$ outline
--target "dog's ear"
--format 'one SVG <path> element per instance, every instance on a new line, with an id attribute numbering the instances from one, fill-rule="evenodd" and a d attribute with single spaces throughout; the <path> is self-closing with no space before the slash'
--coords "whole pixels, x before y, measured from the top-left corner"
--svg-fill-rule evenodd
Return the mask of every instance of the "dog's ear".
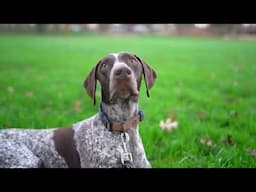
<path id="1" fill-rule="evenodd" d="M 154 69 L 147 64 L 146 62 L 142 60 L 136 55 L 134 55 L 138 60 L 141 63 L 143 71 L 144 78 L 146 86 L 147 94 L 148 98 L 149 96 L 150 98 L 149 91 L 153 86 L 157 77 L 157 75 Z"/>
<path id="2" fill-rule="evenodd" d="M 95 106 L 96 102 L 96 89 L 97 81 L 96 74 L 97 68 L 100 62 L 100 60 L 97 64 L 91 71 L 85 80 L 83 85 L 86 90 L 88 94 L 93 100 L 93 103 Z"/>

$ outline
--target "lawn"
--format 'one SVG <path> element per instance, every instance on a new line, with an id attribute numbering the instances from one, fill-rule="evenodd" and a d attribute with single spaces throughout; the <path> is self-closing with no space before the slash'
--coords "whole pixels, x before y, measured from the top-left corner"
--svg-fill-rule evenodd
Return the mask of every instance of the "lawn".
<path id="1" fill-rule="evenodd" d="M 193 38 L 158 36 L 131 36 L 77 35 L 30 35 L 0 34 L 0 127 L 39 128 L 48 128 L 68 125 L 95 114 L 99 106 L 93 106 L 93 101 L 86 93 L 82 85 L 86 76 L 99 59 L 109 53 L 125 50 L 135 53 L 146 61 L 156 70 L 158 77 L 155 86 L 150 90 L 151 97 L 147 98 L 144 84 L 143 83 L 139 101 L 141 107 L 145 114 L 145 119 L 140 125 L 140 131 L 148 158 L 154 167 L 159 168 L 236 167 L 256 167 L 256 41 L 229 40 L 204 38 Z M 164 121 L 169 117 L 178 122 L 178 127 L 170 131 L 160 129 L 160 121 Z M 100 100 L 100 86 L 97 86 L 97 105 Z"/>

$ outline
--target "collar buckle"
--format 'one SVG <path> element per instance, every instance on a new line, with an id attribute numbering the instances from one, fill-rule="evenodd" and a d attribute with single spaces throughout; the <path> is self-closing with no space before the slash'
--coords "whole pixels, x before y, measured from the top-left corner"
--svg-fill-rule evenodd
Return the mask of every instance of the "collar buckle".
<path id="1" fill-rule="evenodd" d="M 139 110 L 138 114 L 139 116 L 139 120 L 142 121 L 144 120 L 144 115 L 143 111 Z"/>

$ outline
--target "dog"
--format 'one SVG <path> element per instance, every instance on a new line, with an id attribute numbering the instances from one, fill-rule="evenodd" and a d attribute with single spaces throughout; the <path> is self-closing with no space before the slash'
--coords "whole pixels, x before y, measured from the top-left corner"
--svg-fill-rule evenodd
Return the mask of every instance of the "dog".
<path id="1" fill-rule="evenodd" d="M 148 98 L 150 96 L 149 91 L 153 86 L 157 77 L 155 70 L 143 60 L 135 54 L 127 52 L 110 53 L 99 60 L 85 79 L 83 84 L 86 91 L 93 100 L 93 104 L 96 105 L 96 94 L 95 96 L 97 82 L 99 81 L 101 86 L 101 101 L 99 105 L 99 111 L 91 117 L 75 123 L 70 126 L 66 127 L 51 128 L 38 130 L 32 129 L 8 128 L 0 131 L 0 167 L 3 168 L 151 168 L 152 166 L 147 158 L 139 131 L 139 124 L 143 119 L 144 115 L 139 106 L 138 101 L 142 78 L 144 78 Z"/>

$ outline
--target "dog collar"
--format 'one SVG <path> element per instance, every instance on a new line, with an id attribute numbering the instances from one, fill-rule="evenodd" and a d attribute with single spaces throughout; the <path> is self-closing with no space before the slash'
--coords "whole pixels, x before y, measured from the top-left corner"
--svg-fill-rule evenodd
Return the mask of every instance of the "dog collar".
<path id="1" fill-rule="evenodd" d="M 104 111 L 103 113 L 102 107 L 102 103 L 100 103 L 99 109 L 99 113 L 100 117 L 104 124 L 107 129 L 111 131 L 118 131 L 123 132 L 129 129 L 130 128 L 134 127 L 135 129 L 139 123 L 139 122 L 143 121 L 144 117 L 144 113 L 140 110 L 136 116 L 125 121 L 112 121 Z"/>

